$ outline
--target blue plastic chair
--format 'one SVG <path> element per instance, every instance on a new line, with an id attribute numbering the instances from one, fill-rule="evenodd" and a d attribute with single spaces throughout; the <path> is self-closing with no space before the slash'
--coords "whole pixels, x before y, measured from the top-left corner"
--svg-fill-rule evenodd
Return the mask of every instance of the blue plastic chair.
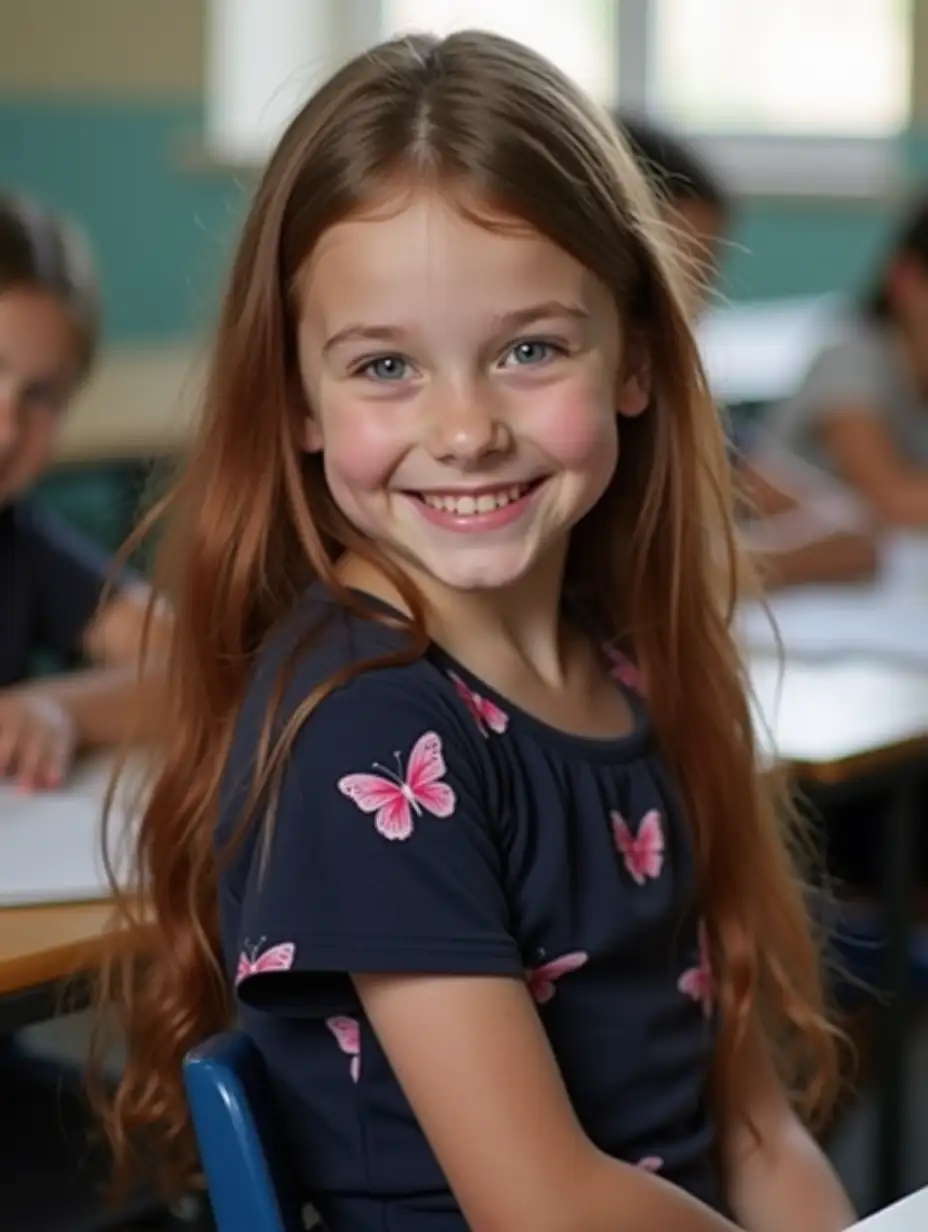
<path id="1" fill-rule="evenodd" d="M 271 1106 L 262 1056 L 245 1034 L 235 1031 L 216 1036 L 192 1050 L 184 1060 L 183 1073 L 194 1129 L 218 1232 L 305 1232 L 303 1204 L 288 1164 L 275 1110 Z"/>

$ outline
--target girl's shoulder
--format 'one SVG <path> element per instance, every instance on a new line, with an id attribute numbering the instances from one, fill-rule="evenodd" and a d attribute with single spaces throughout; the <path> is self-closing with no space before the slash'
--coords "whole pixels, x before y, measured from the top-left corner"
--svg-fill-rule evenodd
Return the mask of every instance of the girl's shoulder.
<path id="1" fill-rule="evenodd" d="M 271 713 L 277 730 L 301 710 L 309 713 L 301 729 L 301 742 L 364 742 L 364 733 L 392 731 L 398 740 L 412 738 L 418 730 L 440 730 L 445 741 L 460 746 L 462 752 L 479 749 L 454 682 L 429 652 L 417 653 L 410 634 L 397 624 L 396 614 L 362 595 L 357 611 L 344 608 L 321 586 L 311 586 L 289 619 L 271 637 L 259 655 L 239 718 L 238 741 L 254 746 Z"/>
<path id="2" fill-rule="evenodd" d="M 896 351 L 890 329 L 883 323 L 858 314 L 849 314 L 836 322 L 815 354 L 807 378 L 817 380 L 832 376 L 841 381 L 859 376 L 867 386 L 893 370 L 897 363 Z"/>

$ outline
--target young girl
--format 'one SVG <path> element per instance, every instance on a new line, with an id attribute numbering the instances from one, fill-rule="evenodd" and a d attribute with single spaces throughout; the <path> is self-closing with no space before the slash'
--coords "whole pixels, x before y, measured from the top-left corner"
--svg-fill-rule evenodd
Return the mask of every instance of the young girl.
<path id="1" fill-rule="evenodd" d="M 149 590 L 139 579 L 124 573 L 100 605 L 112 566 L 104 554 L 29 500 L 28 491 L 50 463 L 60 423 L 70 401 L 91 370 L 97 346 L 99 299 L 95 275 L 83 244 L 66 224 L 35 204 L 0 197 L 0 780 L 11 778 L 24 790 L 61 786 L 75 752 L 84 746 L 121 741 L 140 695 L 135 664 L 143 632 Z M 92 1203 L 98 1178 L 75 1160 L 75 1148 L 83 1160 L 87 1115 L 80 1076 L 68 1065 L 29 1053 L 12 1034 L 0 1034 L 0 1107 L 29 1106 L 29 1117 L 0 1117 L 0 1204 L 13 1226 L 28 1226 L 36 1216 L 30 1177 L 43 1176 L 44 1198 L 59 1185 L 62 1203 L 75 1218 L 78 1202 Z M 63 661 L 89 660 L 90 668 L 57 678 L 27 679 L 31 656 L 39 649 L 55 651 Z"/>
<path id="2" fill-rule="evenodd" d="M 193 1165 L 179 1066 L 187 1048 L 238 1018 L 261 1052 L 299 1181 L 331 1232 L 507 1230 L 836 1232 L 854 1220 L 842 1191 L 798 1117 L 826 1102 L 835 1059 L 803 904 L 757 766 L 749 709 L 727 622 L 734 584 L 723 443 L 689 332 L 672 261 L 654 238 L 652 199 L 613 127 L 557 69 L 519 45 L 485 33 L 389 42 L 349 64 L 310 101 L 285 134 L 256 195 L 230 279 L 200 437 L 175 497 L 176 537 L 167 545 L 177 605 L 167 693 L 164 759 L 140 828 L 137 856 L 157 934 L 150 967 L 117 980 L 130 1054 L 109 1127 L 125 1164 L 135 1132 L 160 1129 L 172 1180 L 183 1181 Z"/>
<path id="3" fill-rule="evenodd" d="M 778 436 L 807 459 L 830 470 L 856 491 L 880 522 L 890 526 L 928 526 L 928 198 L 921 199 L 902 222 L 874 289 L 844 326 L 842 333 L 820 352 L 797 395 L 780 410 L 773 424 Z"/>
<path id="4" fill-rule="evenodd" d="M 738 488 L 744 499 L 742 534 L 769 590 L 815 582 L 840 582 L 860 580 L 874 573 L 878 561 L 877 542 L 870 522 L 841 497 L 836 484 L 821 471 L 732 417 L 729 427 L 731 457 L 737 469 Z M 731 222 L 732 202 L 723 184 L 693 149 L 673 134 L 637 117 L 619 116 L 619 124 L 661 204 L 675 243 L 693 276 L 689 282 L 692 312 L 701 314 L 713 282 L 724 240 Z"/>
<path id="5" fill-rule="evenodd" d="M 51 462 L 58 430 L 68 404 L 90 371 L 96 350 L 98 326 L 98 290 L 92 266 L 82 244 L 68 227 L 39 206 L 0 198 L 0 777 L 13 776 L 24 789 L 54 787 L 65 779 L 73 753 L 83 746 L 116 742 L 124 736 L 137 696 L 135 663 L 142 635 L 149 588 L 127 574 L 100 606 L 111 565 L 104 554 L 31 502 L 27 493 Z M 90 670 L 37 682 L 26 680 L 31 657 L 37 649 L 53 650 L 65 660 L 89 660 Z"/>

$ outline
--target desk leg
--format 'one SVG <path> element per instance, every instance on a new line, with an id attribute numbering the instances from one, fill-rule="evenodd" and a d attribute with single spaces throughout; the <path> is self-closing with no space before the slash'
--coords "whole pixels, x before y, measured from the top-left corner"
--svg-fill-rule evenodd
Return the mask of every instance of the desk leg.
<path id="1" fill-rule="evenodd" d="M 887 945 L 882 990 L 885 1001 L 880 1010 L 878 1068 L 879 1079 L 878 1133 L 876 1151 L 876 1210 L 901 1198 L 908 1140 L 906 1109 L 907 1093 L 907 1065 L 910 1041 L 911 995 L 911 975 L 909 959 L 909 937 L 911 928 L 916 859 L 917 812 L 920 799 L 920 778 L 908 773 L 895 789 L 891 797 L 885 831 L 884 874 L 884 915 Z"/>

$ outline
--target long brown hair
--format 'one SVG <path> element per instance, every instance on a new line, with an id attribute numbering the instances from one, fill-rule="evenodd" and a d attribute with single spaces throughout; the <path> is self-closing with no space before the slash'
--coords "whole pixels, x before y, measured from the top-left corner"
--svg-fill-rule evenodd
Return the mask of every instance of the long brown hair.
<path id="1" fill-rule="evenodd" d="M 205 394 L 201 427 L 185 468 L 161 512 L 170 514 L 160 574 L 175 607 L 159 763 L 137 841 L 137 875 L 155 942 L 144 970 L 114 959 L 103 989 L 128 1037 L 128 1062 L 106 1120 L 121 1164 L 129 1168 L 136 1131 L 154 1131 L 170 1181 L 189 1178 L 194 1161 L 181 1079 L 181 1061 L 188 1048 L 228 1025 L 232 1013 L 217 929 L 217 860 L 213 848 L 217 794 L 239 708 L 259 649 L 311 578 L 319 578 L 346 607 L 357 601 L 340 586 L 333 567 L 347 547 L 387 566 L 337 510 L 318 461 L 299 450 L 297 427 L 308 412 L 295 358 L 294 282 L 322 234 L 397 182 L 436 184 L 465 206 L 475 200 L 529 223 L 592 271 L 612 290 L 627 333 L 647 348 L 653 379 L 653 406 L 623 426 L 622 456 L 607 492 L 571 535 L 566 584 L 594 628 L 633 652 L 647 680 L 655 732 L 687 806 L 695 841 L 721 1012 L 720 1083 L 730 1091 L 728 1061 L 752 1014 L 763 1018 L 784 1076 L 810 1113 L 823 1104 L 835 1066 L 816 953 L 774 800 L 759 772 L 745 683 L 729 626 L 739 576 L 722 435 L 683 308 L 673 256 L 663 241 L 653 200 L 615 127 L 554 67 L 513 41 L 464 31 L 441 41 L 422 36 L 389 42 L 352 61 L 313 97 L 287 130 L 257 190 L 233 266 Z M 252 798 L 285 760 L 287 743 L 311 702 L 290 721 L 281 740 L 263 740 Z M 407 582 L 414 647 L 427 641 L 414 592 Z M 138 900 L 121 895 L 119 922 L 139 920 Z"/>

